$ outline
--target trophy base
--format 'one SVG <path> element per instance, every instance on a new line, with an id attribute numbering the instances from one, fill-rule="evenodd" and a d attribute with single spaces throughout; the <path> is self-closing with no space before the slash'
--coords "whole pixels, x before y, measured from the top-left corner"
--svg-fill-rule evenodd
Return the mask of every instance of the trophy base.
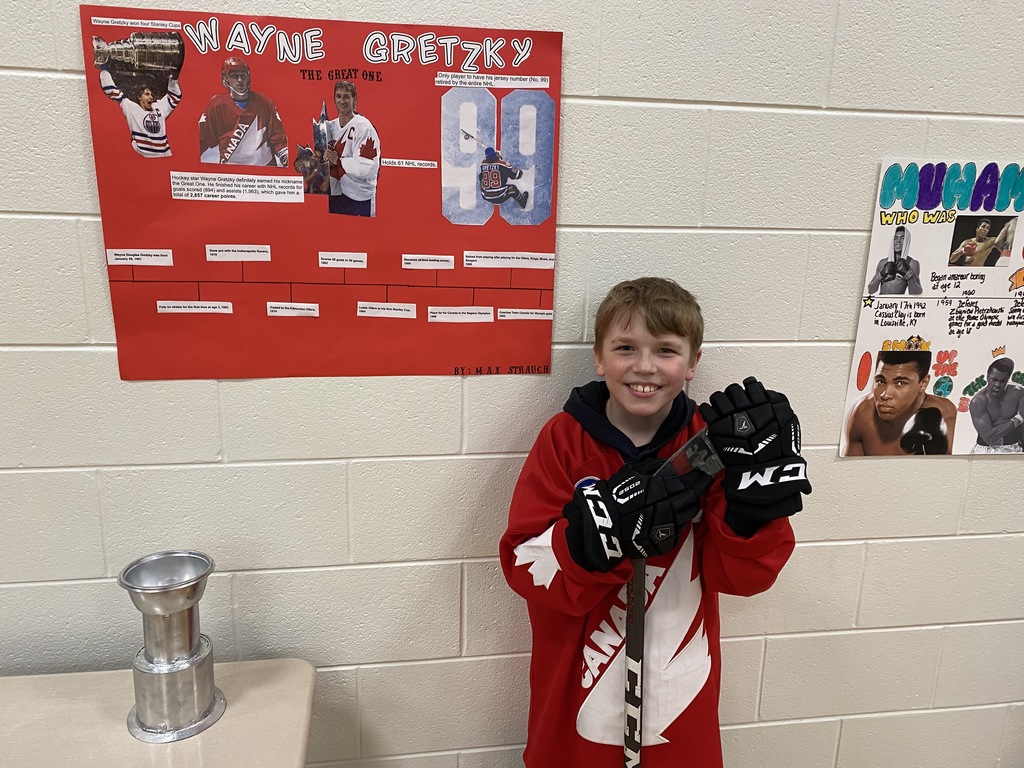
<path id="1" fill-rule="evenodd" d="M 214 703 L 210 711 L 196 722 L 181 728 L 170 730 L 155 730 L 147 729 L 138 719 L 136 712 L 136 707 L 132 707 L 128 715 L 127 722 L 128 730 L 134 738 L 144 742 L 157 744 L 181 741 L 204 731 L 216 723 L 226 710 L 226 700 L 223 694 L 218 688 L 214 688 Z"/>

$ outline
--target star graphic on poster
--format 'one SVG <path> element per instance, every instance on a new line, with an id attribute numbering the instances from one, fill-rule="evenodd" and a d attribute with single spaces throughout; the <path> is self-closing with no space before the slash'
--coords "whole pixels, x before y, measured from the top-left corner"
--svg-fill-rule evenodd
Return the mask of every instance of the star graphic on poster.
<path id="1" fill-rule="evenodd" d="M 863 298 L 863 307 L 872 307 L 874 302 L 875 297 L 870 295 Z"/>

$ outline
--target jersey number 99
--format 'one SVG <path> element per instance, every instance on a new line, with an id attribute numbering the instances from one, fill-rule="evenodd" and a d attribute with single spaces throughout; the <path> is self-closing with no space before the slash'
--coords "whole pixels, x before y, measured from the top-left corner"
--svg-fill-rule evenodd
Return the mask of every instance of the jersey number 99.
<path id="1" fill-rule="evenodd" d="M 484 225 L 496 211 L 511 225 L 538 225 L 550 217 L 552 206 L 555 107 L 553 99 L 543 91 L 524 89 L 513 90 L 500 100 L 500 133 L 498 129 L 499 105 L 492 92 L 483 88 L 452 87 L 441 98 L 442 213 L 450 222 L 461 225 Z M 482 199 L 479 189 L 492 182 L 487 175 L 480 177 L 480 165 L 484 158 L 484 147 L 498 148 L 505 162 L 523 171 L 521 178 L 513 182 L 521 191 L 529 192 L 530 203 L 525 210 L 514 203 L 496 206 Z M 499 176 L 490 188 L 499 188 L 503 185 Z"/>

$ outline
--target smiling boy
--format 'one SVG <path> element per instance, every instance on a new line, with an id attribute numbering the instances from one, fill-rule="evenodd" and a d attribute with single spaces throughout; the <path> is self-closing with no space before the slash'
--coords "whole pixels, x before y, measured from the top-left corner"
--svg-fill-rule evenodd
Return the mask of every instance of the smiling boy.
<path id="1" fill-rule="evenodd" d="M 632 574 L 631 558 L 648 557 L 642 745 L 644 768 L 722 767 L 718 712 L 721 661 L 718 592 L 750 596 L 770 587 L 793 550 L 794 539 L 788 516 L 801 509 L 800 494 L 810 492 L 799 450 L 798 424 L 784 397 L 751 380 L 717 393 L 699 410 L 683 391 L 700 361 L 704 322 L 695 297 L 668 279 L 642 278 L 616 285 L 601 304 L 595 320 L 594 361 L 600 380 L 575 388 L 564 407 L 542 429 L 524 465 L 512 499 L 508 527 L 500 545 L 501 564 L 509 585 L 527 601 L 533 637 L 529 727 L 524 762 L 528 768 L 617 768 L 623 764 L 625 584 Z M 710 421 L 709 435 L 727 468 L 713 479 L 696 471 L 679 478 L 658 472 L 666 459 Z M 740 409 L 756 429 L 749 442 L 732 431 Z M 772 482 L 781 466 L 797 469 L 798 482 Z M 764 482 L 746 482 L 757 473 Z"/>

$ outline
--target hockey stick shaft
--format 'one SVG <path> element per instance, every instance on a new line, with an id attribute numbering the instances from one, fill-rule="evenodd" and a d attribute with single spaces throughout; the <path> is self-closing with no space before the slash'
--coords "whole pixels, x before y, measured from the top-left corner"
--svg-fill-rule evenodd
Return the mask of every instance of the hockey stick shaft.
<path id="1" fill-rule="evenodd" d="M 460 128 L 461 132 L 466 139 L 471 140 L 476 143 L 477 146 L 481 148 L 485 148 L 485 145 L 480 142 L 477 138 L 465 130 Z"/>
<path id="2" fill-rule="evenodd" d="M 646 588 L 646 559 L 638 558 L 632 560 L 633 574 L 627 585 L 627 607 L 625 653 L 624 744 L 624 768 L 640 768 L 641 762 L 642 728 L 642 698 Z"/>
<path id="3" fill-rule="evenodd" d="M 627 607 L 625 653 L 626 674 L 624 698 L 624 764 L 626 768 L 641 768 L 642 727 L 642 704 L 646 587 L 646 559 L 637 558 L 632 560 L 633 574 L 627 585 Z M 663 464 L 655 474 L 686 474 L 694 467 L 713 474 L 722 468 L 721 461 L 707 436 L 705 428 L 692 438 Z"/>

